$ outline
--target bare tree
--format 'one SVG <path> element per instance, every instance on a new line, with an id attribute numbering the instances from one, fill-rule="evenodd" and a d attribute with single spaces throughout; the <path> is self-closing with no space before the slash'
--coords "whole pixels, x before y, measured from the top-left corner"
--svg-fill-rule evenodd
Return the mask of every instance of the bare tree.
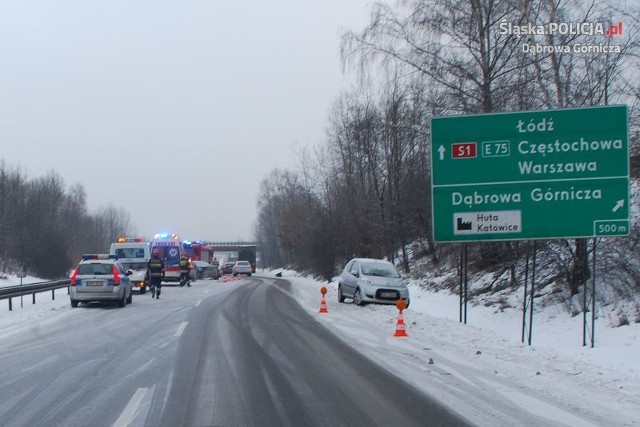
<path id="1" fill-rule="evenodd" d="M 2 273 L 6 272 L 9 264 L 13 264 L 13 268 L 21 268 L 23 254 L 20 247 L 17 243 L 20 235 L 20 219 L 24 211 L 23 206 L 26 193 L 26 181 L 19 169 L 14 169 L 8 166 L 3 159 L 0 163 L 0 265 Z"/>
<path id="2" fill-rule="evenodd" d="M 638 30 L 628 25 L 622 54 L 582 55 L 562 50 L 546 50 L 539 55 L 535 49 L 532 54 L 525 48 L 534 44 L 559 45 L 585 44 L 590 36 L 583 34 L 553 34 L 520 36 L 514 31 L 504 31 L 506 25 L 547 24 L 551 22 L 609 22 L 616 12 L 632 22 L 638 22 L 638 6 L 634 4 L 631 13 L 601 2 L 584 2 L 569 0 L 404 0 L 396 8 L 380 3 L 374 4 L 369 24 L 361 32 L 349 31 L 342 35 L 341 56 L 345 69 L 354 67 L 364 76 L 395 67 L 422 78 L 430 89 L 426 103 L 433 106 L 429 114 L 471 113 L 574 106 L 606 105 L 612 102 L 626 102 L 632 105 L 638 101 L 637 79 L 628 79 L 630 69 L 637 70 L 637 63 L 630 60 L 638 58 Z M 573 265 L 568 282 L 573 292 L 588 275 L 586 241 L 577 239 L 573 252 Z M 490 262 L 499 261 L 511 253 L 510 244 L 480 244 L 479 257 Z M 603 44 L 612 44 L 613 40 L 602 37 Z M 392 80 L 391 87 L 398 81 Z"/>
<path id="3" fill-rule="evenodd" d="M 107 205 L 99 208 L 95 217 L 95 224 L 97 228 L 97 236 L 100 240 L 101 253 L 107 253 L 111 243 L 116 241 L 119 236 L 129 236 L 134 234 L 134 228 L 131 222 L 129 214 L 121 208 L 111 205 Z"/>
<path id="4" fill-rule="evenodd" d="M 286 201 L 292 197 L 287 195 L 288 189 L 296 186 L 297 177 L 290 172 L 276 169 L 271 172 L 269 176 L 264 178 L 260 185 L 260 197 L 258 200 L 258 221 L 256 227 L 256 237 L 262 249 L 262 254 L 266 265 L 270 267 L 280 268 L 286 265 L 286 252 L 282 243 L 282 219 L 283 213 L 287 205 Z"/>
<path id="5" fill-rule="evenodd" d="M 552 32 L 541 36 L 531 35 L 529 42 L 546 46 L 567 46 L 571 49 L 548 49 L 543 53 L 534 52 L 530 67 L 534 73 L 539 95 L 538 101 L 543 108 L 553 108 L 607 105 L 617 102 L 623 102 L 630 99 L 626 77 L 633 57 L 638 53 L 638 30 L 631 30 L 620 49 L 621 53 L 607 51 L 594 54 L 575 54 L 575 46 L 603 45 L 608 48 L 614 43 L 619 43 L 611 37 L 600 34 L 556 34 Z M 536 24 L 545 24 L 551 22 L 588 22 L 611 23 L 610 18 L 613 9 L 605 3 L 592 1 L 587 4 L 570 0 L 542 0 L 538 2 L 528 2 L 527 17 Z M 571 254 L 571 266 L 567 281 L 571 294 L 577 294 L 581 285 L 591 276 L 586 239 L 576 239 Z"/>
<path id="6" fill-rule="evenodd" d="M 518 47 L 518 38 L 512 34 L 503 34 L 499 27 L 500 21 L 507 20 L 516 24 L 521 23 L 523 19 L 519 0 L 404 0 L 397 9 L 381 3 L 374 4 L 369 25 L 361 32 L 346 32 L 342 37 L 341 57 L 345 66 L 358 65 L 361 72 L 367 72 L 375 61 L 394 62 L 404 65 L 408 71 L 418 72 L 431 85 L 438 86 L 446 101 L 440 108 L 439 113 L 465 113 L 492 112 L 506 109 L 514 105 L 512 93 L 516 93 L 527 83 L 519 78 L 518 70 L 522 67 L 522 56 Z"/>
<path id="7" fill-rule="evenodd" d="M 64 182 L 60 175 L 53 171 L 42 177 L 29 180 L 19 169 L 12 169 L 4 161 L 0 161 L 0 267 L 2 271 L 24 269 L 42 278 L 62 278 L 84 252 L 105 252 L 108 248 L 108 244 L 116 239 L 119 235 L 130 234 L 133 229 L 128 213 L 121 209 L 111 206 L 102 209 L 95 216 L 87 213 L 85 189 L 79 184 L 72 186 L 69 192 L 66 191 Z"/>

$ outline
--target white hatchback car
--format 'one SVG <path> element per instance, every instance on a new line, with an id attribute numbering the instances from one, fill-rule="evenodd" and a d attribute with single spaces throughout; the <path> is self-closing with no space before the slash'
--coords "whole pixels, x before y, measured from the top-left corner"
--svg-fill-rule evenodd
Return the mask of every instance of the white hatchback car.
<path id="1" fill-rule="evenodd" d="M 132 285 L 129 276 L 132 272 L 124 268 L 115 255 L 97 254 L 84 254 L 80 262 L 70 277 L 70 301 L 72 307 L 77 307 L 79 302 L 108 301 L 116 301 L 121 308 L 132 301 Z"/>
<path id="2" fill-rule="evenodd" d="M 363 258 L 356 258 L 348 262 L 339 278 L 338 291 L 338 299 L 341 304 L 347 298 L 351 298 L 355 304 L 361 306 L 367 303 L 394 304 L 400 299 L 405 300 L 407 308 L 409 306 L 410 300 L 407 283 L 392 263 L 382 260 Z"/>

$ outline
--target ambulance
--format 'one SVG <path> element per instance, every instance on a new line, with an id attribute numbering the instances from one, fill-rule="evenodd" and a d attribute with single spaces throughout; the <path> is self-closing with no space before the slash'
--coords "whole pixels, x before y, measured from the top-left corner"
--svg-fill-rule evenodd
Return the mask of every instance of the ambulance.
<path id="1" fill-rule="evenodd" d="M 158 249 L 165 265 L 165 276 L 164 281 L 171 282 L 179 282 L 180 278 L 180 273 L 178 264 L 182 254 L 182 245 L 177 234 L 161 233 L 163 234 L 156 234 L 150 244 L 151 254 L 154 250 Z"/>

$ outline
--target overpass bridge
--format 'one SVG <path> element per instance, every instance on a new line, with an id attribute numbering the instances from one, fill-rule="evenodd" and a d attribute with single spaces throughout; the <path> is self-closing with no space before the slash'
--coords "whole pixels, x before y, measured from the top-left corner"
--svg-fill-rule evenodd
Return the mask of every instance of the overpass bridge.
<path id="1" fill-rule="evenodd" d="M 256 265 L 260 263 L 259 246 L 256 242 L 244 241 L 199 241 L 197 242 L 190 242 L 189 245 L 184 247 L 189 256 L 192 260 L 199 260 L 211 263 L 215 257 L 219 263 L 230 261 L 243 260 L 249 261 L 255 269 Z"/>

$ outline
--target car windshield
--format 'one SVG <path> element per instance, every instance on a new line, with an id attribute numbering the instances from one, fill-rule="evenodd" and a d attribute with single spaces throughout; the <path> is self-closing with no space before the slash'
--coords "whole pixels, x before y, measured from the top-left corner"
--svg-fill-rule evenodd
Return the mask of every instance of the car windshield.
<path id="1" fill-rule="evenodd" d="M 361 265 L 363 275 L 395 278 L 400 278 L 401 276 L 392 264 L 382 263 L 370 263 L 363 262 Z"/>
<path id="2" fill-rule="evenodd" d="M 78 275 L 109 275 L 113 274 L 113 264 L 89 263 L 84 264 L 80 264 L 78 270 Z"/>
<path id="3" fill-rule="evenodd" d="M 241 266 L 249 266 L 249 263 L 245 261 L 243 261 L 245 262 L 241 261 L 236 263 L 238 264 L 236 265 Z"/>
<path id="4" fill-rule="evenodd" d="M 125 269 L 138 270 L 142 270 L 147 268 L 147 263 L 122 263 Z"/>
<path id="5" fill-rule="evenodd" d="M 128 258 L 145 258 L 145 252 L 143 248 L 135 248 L 119 248 L 115 249 L 115 253 L 119 259 Z"/>

